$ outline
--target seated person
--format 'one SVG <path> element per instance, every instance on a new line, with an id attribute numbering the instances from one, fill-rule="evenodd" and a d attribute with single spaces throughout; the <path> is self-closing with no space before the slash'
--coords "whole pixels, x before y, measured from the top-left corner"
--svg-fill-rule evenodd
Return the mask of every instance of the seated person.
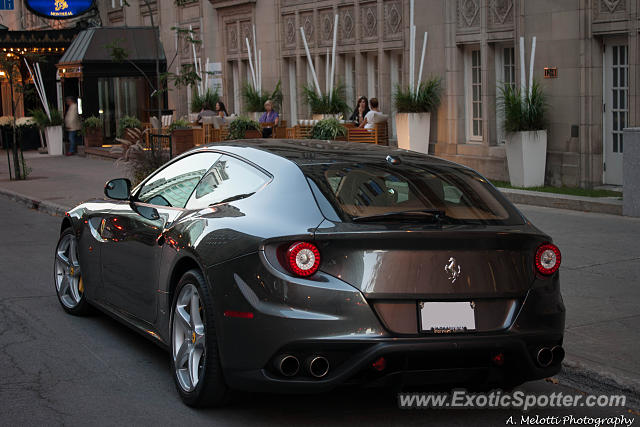
<path id="1" fill-rule="evenodd" d="M 363 121 L 359 127 L 369 130 L 375 129 L 375 123 L 387 122 L 388 116 L 380 112 L 378 108 L 379 104 L 377 98 L 371 98 L 369 101 L 371 109 L 366 115 Z"/>
<path id="2" fill-rule="evenodd" d="M 215 116 L 217 112 L 212 111 L 209 104 L 205 103 L 197 117 L 197 121 L 198 123 L 202 123 L 202 118 L 205 117 Z"/>
<path id="3" fill-rule="evenodd" d="M 366 115 L 370 110 L 368 101 L 365 96 L 362 96 L 358 99 L 356 108 L 353 113 L 349 119 L 352 122 L 358 127 L 363 122 Z"/>
<path id="4" fill-rule="evenodd" d="M 277 127 L 279 120 L 279 116 L 277 112 L 273 108 L 273 103 L 271 100 L 267 100 L 264 105 L 265 111 L 259 119 L 259 124 L 268 123 L 273 123 L 273 127 Z M 271 126 L 267 126 L 262 129 L 262 134 L 263 138 L 270 138 L 273 132 L 273 128 Z"/>
<path id="5" fill-rule="evenodd" d="M 215 110 L 217 117 L 222 117 L 224 123 L 224 118 L 228 116 L 228 114 L 225 105 L 222 101 L 218 101 L 215 106 Z"/>

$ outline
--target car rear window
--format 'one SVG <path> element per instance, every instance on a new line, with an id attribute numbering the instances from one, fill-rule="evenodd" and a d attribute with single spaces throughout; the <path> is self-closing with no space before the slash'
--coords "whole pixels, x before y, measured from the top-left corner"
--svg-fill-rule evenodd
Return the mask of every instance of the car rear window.
<path id="1" fill-rule="evenodd" d="M 389 216 L 384 220 L 393 220 L 394 214 L 403 212 L 432 211 L 442 212 L 441 220 L 451 223 L 475 223 L 509 225 L 523 224 L 523 219 L 512 205 L 506 201 L 500 193 L 481 176 L 471 170 L 461 167 L 442 165 L 429 165 L 403 164 L 394 166 L 384 163 L 342 163 L 331 163 L 308 164 L 300 166 L 307 177 L 312 180 L 342 218 L 347 221 L 356 221 L 365 217 Z M 397 221 L 403 220 L 402 215 L 397 215 Z"/>

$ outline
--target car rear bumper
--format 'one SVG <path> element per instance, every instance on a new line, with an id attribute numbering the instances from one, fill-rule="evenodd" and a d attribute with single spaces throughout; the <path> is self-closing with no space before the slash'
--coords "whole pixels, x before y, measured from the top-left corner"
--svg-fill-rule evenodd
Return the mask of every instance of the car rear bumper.
<path id="1" fill-rule="evenodd" d="M 365 298 L 361 292 L 338 278 L 319 272 L 311 280 L 293 278 L 272 269 L 258 255 L 235 260 L 232 269 L 227 265 L 211 269 L 208 276 L 231 286 L 214 286 L 214 299 L 218 314 L 216 326 L 222 366 L 227 383 L 234 389 L 282 392 L 316 392 L 328 390 L 343 384 L 377 385 L 392 381 L 423 384 L 441 383 L 465 385 L 473 383 L 496 384 L 514 384 L 550 376 L 561 370 L 559 360 L 544 368 L 535 362 L 539 349 L 562 345 L 565 311 L 559 289 L 559 275 L 537 282 L 519 299 L 518 307 L 509 324 L 499 330 L 472 333 L 418 334 L 402 335 L 389 330 L 374 309 L 374 300 Z M 311 356 L 323 356 L 329 360 L 330 369 L 326 376 L 315 378 L 308 374 L 305 363 Z M 299 374 L 284 376 L 275 365 L 279 357 L 288 354 L 296 356 L 300 365 Z M 233 318 L 222 315 L 227 310 L 253 313 L 251 318 Z M 382 372 L 375 371 L 370 365 L 381 357 L 385 357 L 388 365 Z M 504 365 L 496 364 L 492 358 L 500 353 L 504 358 Z"/>
<path id="2" fill-rule="evenodd" d="M 562 334 L 544 335 L 503 334 L 478 336 L 450 336 L 439 338 L 395 339 L 391 338 L 353 341 L 310 341 L 293 343 L 281 351 L 287 354 L 296 355 L 301 361 L 300 373 L 292 378 L 283 377 L 273 365 L 254 370 L 225 370 L 225 378 L 229 386 L 235 389 L 276 392 L 323 392 L 342 385 L 376 386 L 401 383 L 407 385 L 428 385 L 432 384 L 465 385 L 477 384 L 494 385 L 516 384 L 526 381 L 543 378 L 556 374 L 562 368 L 559 360 L 544 368 L 536 363 L 535 356 L 539 348 L 562 344 Z M 328 356 L 331 368 L 324 378 L 313 378 L 308 372 L 304 362 L 310 354 Z M 380 372 L 371 365 L 382 357 L 386 360 L 386 367 Z M 348 357 L 340 363 L 337 356 L 342 346 Z M 499 365 L 493 360 L 497 354 L 503 354 L 503 363 Z M 338 361 L 335 367 L 332 363 L 333 359 Z"/>

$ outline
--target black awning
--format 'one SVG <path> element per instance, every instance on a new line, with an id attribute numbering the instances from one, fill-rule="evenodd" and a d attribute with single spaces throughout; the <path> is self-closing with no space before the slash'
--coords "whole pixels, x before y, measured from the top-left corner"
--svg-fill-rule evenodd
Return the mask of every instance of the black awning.
<path id="1" fill-rule="evenodd" d="M 78 33 L 79 29 L 64 29 L 60 30 L 42 30 L 20 31 L 0 31 L 0 48 L 8 49 L 12 48 L 16 49 L 49 48 L 66 48 L 70 46 L 74 38 Z"/>
<path id="2" fill-rule="evenodd" d="M 58 68 L 66 66 L 82 66 L 83 75 L 126 75 L 139 73 L 129 62 L 133 62 L 143 70 L 155 73 L 155 32 L 153 27 L 103 27 L 99 28 L 91 28 L 80 32 L 74 41 L 57 64 Z M 119 42 L 118 46 L 124 49 L 128 55 L 127 61 L 121 62 L 114 61 L 107 46 L 115 41 Z M 162 72 L 166 69 L 166 62 L 164 50 L 160 41 L 158 47 L 158 55 L 160 59 Z"/>

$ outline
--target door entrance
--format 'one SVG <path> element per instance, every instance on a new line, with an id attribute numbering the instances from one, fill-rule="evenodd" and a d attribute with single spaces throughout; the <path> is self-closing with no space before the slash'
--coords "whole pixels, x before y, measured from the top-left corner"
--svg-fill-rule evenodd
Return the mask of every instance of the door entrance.
<path id="1" fill-rule="evenodd" d="M 603 117 L 604 129 L 604 175 L 603 179 L 605 184 L 623 185 L 623 150 L 624 146 L 623 135 L 623 130 L 628 124 L 629 109 L 628 104 L 628 90 L 629 86 L 628 71 L 628 46 L 625 41 L 614 41 L 605 44 L 604 99 Z"/>

